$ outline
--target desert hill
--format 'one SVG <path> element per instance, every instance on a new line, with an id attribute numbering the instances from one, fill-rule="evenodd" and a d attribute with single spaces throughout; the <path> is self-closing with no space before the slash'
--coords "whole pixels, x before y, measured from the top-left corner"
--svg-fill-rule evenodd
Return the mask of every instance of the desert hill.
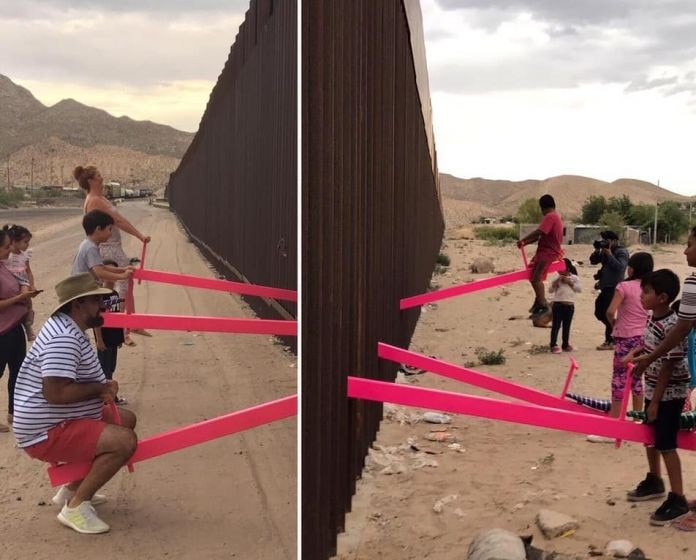
<path id="1" fill-rule="evenodd" d="M 69 173 L 78 164 L 94 164 L 101 168 L 106 178 L 120 181 L 127 184 L 143 183 L 157 187 L 163 186 L 175 168 L 195 135 L 149 121 L 136 121 L 128 117 L 115 117 L 100 109 L 88 106 L 71 99 L 63 100 L 48 108 L 33 96 L 30 91 L 16 84 L 6 76 L 0 75 L 0 159 L 9 161 L 9 166 L 4 161 L 0 182 L 4 188 L 7 184 L 8 167 L 11 185 L 29 185 L 33 179 L 33 185 L 65 185 L 73 183 Z"/>
<path id="2" fill-rule="evenodd" d="M 616 180 L 611 183 L 586 177 L 565 175 L 539 180 L 514 181 L 490 180 L 481 178 L 463 179 L 447 174 L 440 173 L 441 194 L 446 201 L 445 210 L 450 225 L 462 225 L 481 216 L 501 217 L 515 214 L 521 203 L 530 198 L 538 198 L 547 192 L 555 198 L 558 208 L 563 215 L 571 218 L 580 216 L 582 206 L 589 197 L 601 195 L 607 198 L 627 195 L 633 203 L 647 203 L 652 204 L 656 201 L 674 200 L 679 202 L 696 201 L 696 197 L 686 197 L 641 180 L 624 178 Z"/>

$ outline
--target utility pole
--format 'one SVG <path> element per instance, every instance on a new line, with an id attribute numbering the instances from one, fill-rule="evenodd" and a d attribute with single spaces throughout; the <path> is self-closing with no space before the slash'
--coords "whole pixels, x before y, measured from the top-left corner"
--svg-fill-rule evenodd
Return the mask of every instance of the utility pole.
<path id="1" fill-rule="evenodd" d="M 656 201 L 655 210 L 654 224 L 653 237 L 653 245 L 657 245 L 657 233 L 658 213 L 658 209 L 659 203 L 660 202 Z M 659 187 L 660 181 L 658 179 L 657 183 L 658 189 Z"/>
<path id="2" fill-rule="evenodd" d="M 7 161 L 7 190 L 9 191 L 11 187 L 10 176 L 10 157 L 8 154 Z"/>
<path id="3" fill-rule="evenodd" d="M 32 154 L 31 160 L 30 179 L 31 191 L 33 194 L 34 190 L 34 157 Z"/>

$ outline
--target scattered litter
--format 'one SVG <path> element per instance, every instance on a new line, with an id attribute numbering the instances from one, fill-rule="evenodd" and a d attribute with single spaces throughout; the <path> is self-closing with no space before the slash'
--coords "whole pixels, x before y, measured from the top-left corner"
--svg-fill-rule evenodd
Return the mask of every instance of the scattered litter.
<path id="1" fill-rule="evenodd" d="M 443 443 L 453 443 L 457 442 L 458 437 L 449 432 L 430 432 L 424 436 L 426 440 L 431 441 Z"/>
<path id="2" fill-rule="evenodd" d="M 459 443 L 452 443 L 447 446 L 450 449 L 461 453 L 465 451 Z"/>
<path id="3" fill-rule="evenodd" d="M 427 412 L 423 414 L 422 419 L 426 422 L 434 424 L 447 424 L 451 423 L 451 416 L 442 413 L 436 412 Z"/>
<path id="4" fill-rule="evenodd" d="M 442 513 L 445 505 L 452 502 L 458 500 L 459 496 L 455 494 L 449 495 L 436 501 L 433 507 L 433 511 L 436 513 Z"/>
<path id="5" fill-rule="evenodd" d="M 184 341 L 186 342 L 182 342 L 181 345 L 188 346 L 194 346 L 195 344 L 194 342 L 190 341 Z"/>

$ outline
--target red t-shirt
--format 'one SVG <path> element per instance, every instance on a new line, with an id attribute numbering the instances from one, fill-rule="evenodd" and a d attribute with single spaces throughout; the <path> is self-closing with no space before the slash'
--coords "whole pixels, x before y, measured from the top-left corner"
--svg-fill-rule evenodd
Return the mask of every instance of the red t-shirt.
<path id="1" fill-rule="evenodd" d="M 563 253 L 561 248 L 563 237 L 563 223 L 559 214 L 554 210 L 544 215 L 538 229 L 543 233 L 539 239 L 535 259 L 545 261 L 554 261 L 560 259 Z"/>

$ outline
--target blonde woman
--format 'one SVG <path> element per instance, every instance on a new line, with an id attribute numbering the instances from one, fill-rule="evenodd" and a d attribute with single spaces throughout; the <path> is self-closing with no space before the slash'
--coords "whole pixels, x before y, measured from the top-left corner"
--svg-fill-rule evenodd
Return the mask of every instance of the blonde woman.
<path id="1" fill-rule="evenodd" d="M 95 210 L 100 210 L 110 215 L 114 221 L 114 225 L 111 236 L 107 241 L 99 246 L 100 253 L 103 259 L 109 259 L 117 262 L 119 267 L 127 267 L 130 263 L 122 248 L 121 230 L 135 237 L 143 243 L 149 243 L 150 237 L 143 234 L 116 210 L 115 206 L 104 196 L 103 178 L 96 166 L 78 167 L 74 170 L 73 175 L 79 185 L 86 193 L 86 197 L 83 209 L 85 213 Z M 115 289 L 121 298 L 128 299 L 128 282 L 124 280 L 116 281 Z M 147 336 L 152 335 L 143 329 L 131 329 L 130 331 L 126 330 L 124 343 L 128 346 L 134 346 L 135 342 L 130 338 L 130 332 Z"/>

